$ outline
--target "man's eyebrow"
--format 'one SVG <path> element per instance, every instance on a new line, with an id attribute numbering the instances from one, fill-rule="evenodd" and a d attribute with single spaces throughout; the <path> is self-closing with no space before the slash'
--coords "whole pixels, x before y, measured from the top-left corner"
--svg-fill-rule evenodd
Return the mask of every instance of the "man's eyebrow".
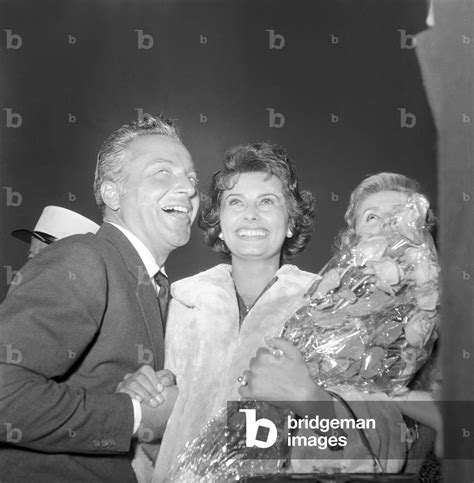
<path id="1" fill-rule="evenodd" d="M 175 164 L 174 162 L 168 159 L 164 158 L 161 158 L 157 157 L 159 158 L 154 158 L 150 161 L 153 162 L 157 162 L 171 164 Z"/>
<path id="2" fill-rule="evenodd" d="M 150 160 L 149 160 L 147 165 L 146 168 L 148 170 L 152 170 L 154 169 L 156 165 L 161 165 L 165 164 L 173 167 L 177 165 L 177 163 L 172 160 L 170 160 L 166 158 L 154 158 Z M 195 167 L 193 166 L 189 166 L 191 167 L 185 168 L 186 175 L 187 174 L 195 174 L 197 177 L 197 172 Z"/>

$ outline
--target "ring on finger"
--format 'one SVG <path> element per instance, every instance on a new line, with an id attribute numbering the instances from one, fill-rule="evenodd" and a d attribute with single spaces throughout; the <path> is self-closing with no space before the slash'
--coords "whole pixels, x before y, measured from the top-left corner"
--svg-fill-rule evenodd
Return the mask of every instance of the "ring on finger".
<path id="1" fill-rule="evenodd" d="M 237 380 L 241 386 L 245 386 L 248 385 L 248 381 L 246 375 L 242 375 L 238 377 Z"/>

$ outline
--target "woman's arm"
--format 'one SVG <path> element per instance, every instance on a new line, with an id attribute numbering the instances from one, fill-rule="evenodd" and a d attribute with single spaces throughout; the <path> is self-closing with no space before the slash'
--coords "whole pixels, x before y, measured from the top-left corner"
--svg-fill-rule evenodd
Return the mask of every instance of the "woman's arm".
<path id="1" fill-rule="evenodd" d="M 300 416 L 306 415 L 311 416 L 315 408 L 315 402 L 325 402 L 318 407 L 318 413 L 320 417 L 331 418 L 335 417 L 334 401 L 332 396 L 323 388 L 314 382 L 304 361 L 299 350 L 291 343 L 279 338 L 265 339 L 270 349 L 264 348 L 258 349 L 256 357 L 252 358 L 249 365 L 249 370 L 245 371 L 244 378 L 246 384 L 239 387 L 239 394 L 245 398 L 264 401 L 271 401 L 280 406 L 284 406 Z"/>
<path id="2" fill-rule="evenodd" d="M 430 392 L 413 390 L 415 391 L 408 391 L 399 396 L 392 396 L 391 398 L 398 406 L 403 414 L 419 422 L 436 430 L 437 432 L 441 430 L 442 419 L 440 410 L 433 398 L 433 396 Z"/>
<path id="3" fill-rule="evenodd" d="M 360 463 L 365 471 L 372 471 L 372 455 L 377 467 L 390 472 L 399 471 L 403 463 L 406 447 L 400 435 L 403 420 L 398 405 L 392 404 L 384 393 L 366 394 L 354 388 L 349 387 L 333 388 L 339 397 L 334 397 L 332 393 L 315 383 L 299 350 L 289 342 L 281 339 L 271 339 L 266 342 L 272 349 L 261 348 L 257 351 L 257 355 L 250 361 L 249 370 L 244 372 L 246 384 L 239 388 L 240 395 L 250 399 L 268 401 L 291 410 L 301 417 L 337 420 L 352 418 L 375 421 L 375 428 L 369 428 L 362 432 L 356 429 L 344 429 L 348 443 L 344 448 L 343 461 L 353 460 Z M 348 463 L 347 469 L 353 467 Z"/>

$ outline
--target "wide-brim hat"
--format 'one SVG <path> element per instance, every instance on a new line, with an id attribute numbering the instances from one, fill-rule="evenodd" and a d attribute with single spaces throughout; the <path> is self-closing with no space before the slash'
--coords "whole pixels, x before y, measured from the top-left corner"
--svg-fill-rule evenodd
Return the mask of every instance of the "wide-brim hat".
<path id="1" fill-rule="evenodd" d="M 31 238 L 34 237 L 48 244 L 60 239 L 76 234 L 82 234 L 90 232 L 96 233 L 99 228 L 99 225 L 87 218 L 73 211 L 57 206 L 47 206 L 44 209 L 33 230 L 23 229 L 14 230 L 11 235 L 27 243 L 31 243 Z"/>

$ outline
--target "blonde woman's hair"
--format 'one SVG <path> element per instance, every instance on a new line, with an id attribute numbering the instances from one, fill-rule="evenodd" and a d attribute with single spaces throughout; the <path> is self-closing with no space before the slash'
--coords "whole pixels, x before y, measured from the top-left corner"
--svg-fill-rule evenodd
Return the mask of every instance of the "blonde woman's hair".
<path id="1" fill-rule="evenodd" d="M 337 248 L 341 248 L 351 243 L 355 237 L 355 214 L 358 206 L 369 196 L 373 194 L 385 191 L 396 191 L 406 193 L 409 195 L 417 193 L 421 193 L 419 183 L 415 180 L 401 174 L 388 172 L 383 172 L 366 177 L 352 192 L 350 196 L 349 204 L 344 217 L 346 223 L 346 227 L 342 229 L 338 236 L 336 237 L 335 244 Z M 427 217 L 427 224 L 430 229 L 435 225 L 435 218 L 430 208 Z"/>

